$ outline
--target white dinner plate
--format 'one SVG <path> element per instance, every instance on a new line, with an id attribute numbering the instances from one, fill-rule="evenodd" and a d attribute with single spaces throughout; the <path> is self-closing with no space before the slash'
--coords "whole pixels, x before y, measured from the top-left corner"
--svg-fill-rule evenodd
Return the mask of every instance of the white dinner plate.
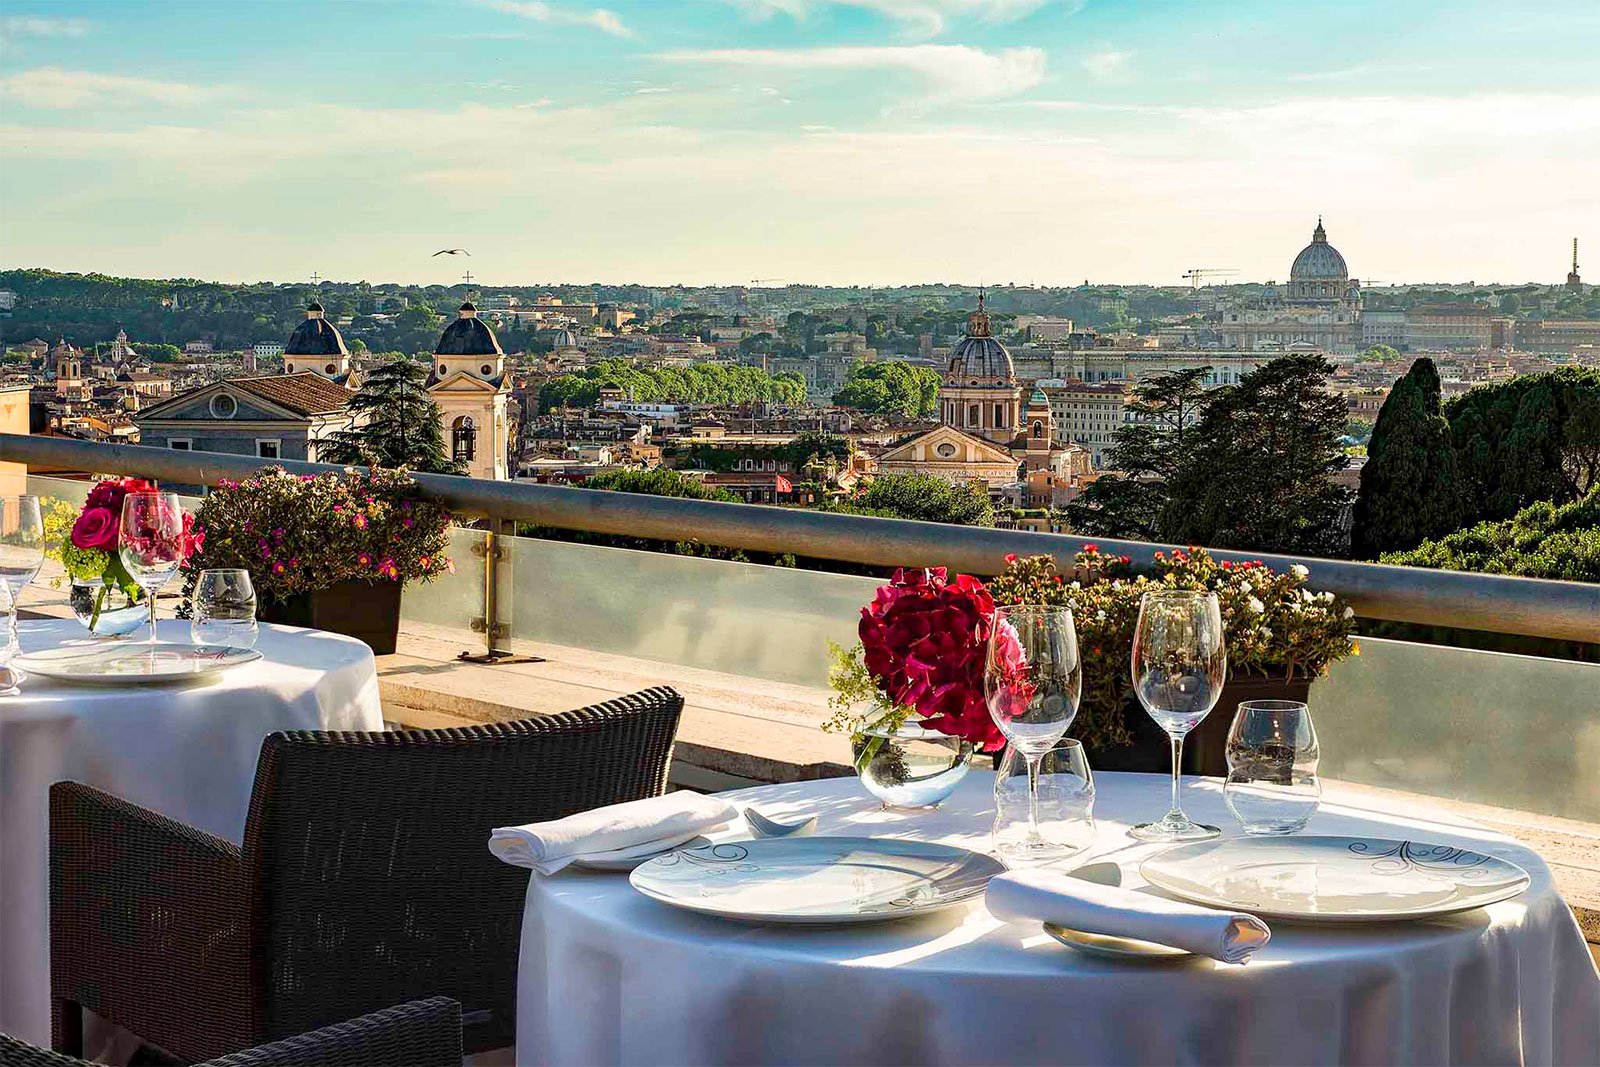
<path id="1" fill-rule="evenodd" d="M 29 674 L 65 682 L 87 685 L 153 684 L 206 678 L 240 665 L 262 659 L 261 653 L 250 649 L 168 642 L 148 643 L 124 643 L 95 647 L 67 646 L 16 657 L 15 665 Z"/>
<path id="2" fill-rule="evenodd" d="M 679 850 L 641 865 L 630 874 L 631 884 L 644 894 L 675 907 L 744 922 L 782 924 L 833 924 L 881 922 L 922 915 L 980 896 L 991 877 L 1007 869 L 993 857 L 942 844 L 902 840 L 817 836 L 755 839 Z"/>
<path id="3" fill-rule="evenodd" d="M 1459 847 L 1424 842 L 1336 836 L 1221 839 L 1175 846 L 1143 861 L 1139 872 L 1149 883 L 1182 899 L 1208 906 L 1245 911 L 1264 918 L 1307 923 L 1365 923 L 1409 920 L 1473 909 L 1517 896 L 1531 884 L 1527 871 L 1512 862 Z"/>

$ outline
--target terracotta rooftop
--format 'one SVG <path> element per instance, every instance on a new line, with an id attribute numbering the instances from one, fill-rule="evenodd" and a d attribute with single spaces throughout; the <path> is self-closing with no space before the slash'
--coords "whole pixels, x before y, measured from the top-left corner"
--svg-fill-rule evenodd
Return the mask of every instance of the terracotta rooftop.
<path id="1" fill-rule="evenodd" d="M 347 407 L 353 394 L 346 388 L 311 372 L 237 379 L 231 383 L 239 388 L 303 415 L 324 414 L 343 410 Z"/>

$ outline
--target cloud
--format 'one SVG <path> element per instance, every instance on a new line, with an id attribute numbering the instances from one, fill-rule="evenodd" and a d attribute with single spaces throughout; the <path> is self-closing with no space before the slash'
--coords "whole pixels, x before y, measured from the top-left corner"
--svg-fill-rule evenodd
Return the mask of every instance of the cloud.
<path id="1" fill-rule="evenodd" d="M 781 14 L 797 19 L 807 19 L 815 9 L 826 7 L 846 7 L 867 10 L 896 22 L 909 33 L 926 37 L 936 36 L 944 32 L 952 18 L 968 18 L 995 23 L 1019 19 L 1047 5 L 1065 6 L 1073 13 L 1082 7 L 1084 0 L 726 0 L 761 18 Z"/>
<path id="2" fill-rule="evenodd" d="M 81 18 L 65 18 L 30 16 L 8 16 L 0 19 L 0 42 L 7 42 L 24 37 L 47 38 L 72 38 L 84 36 L 89 32 L 90 22 Z"/>
<path id="3" fill-rule="evenodd" d="M 576 8 L 552 5 L 541 0 L 479 0 L 481 6 L 541 23 L 560 25 L 587 26 L 617 37 L 630 37 L 635 36 L 614 12 L 604 8 Z"/>
<path id="4" fill-rule="evenodd" d="M 1104 48 L 1082 59 L 1082 66 L 1095 80 L 1109 80 L 1123 73 L 1132 54 L 1130 51 Z"/>
<path id="5" fill-rule="evenodd" d="M 990 52 L 969 46 L 924 44 L 907 46 L 846 46 L 788 50 L 766 49 L 720 49 L 671 51 L 657 56 L 669 62 L 758 68 L 764 72 L 783 71 L 892 71 L 913 73 L 928 86 L 926 102 L 994 100 L 1015 95 L 1038 85 L 1044 78 L 1046 56 L 1042 49 L 1027 47 Z"/>
<path id="6" fill-rule="evenodd" d="M 181 106 L 193 105 L 217 96 L 218 90 L 184 83 L 41 66 L 0 77 L 0 98 L 34 108 L 69 109 L 150 103 Z"/>

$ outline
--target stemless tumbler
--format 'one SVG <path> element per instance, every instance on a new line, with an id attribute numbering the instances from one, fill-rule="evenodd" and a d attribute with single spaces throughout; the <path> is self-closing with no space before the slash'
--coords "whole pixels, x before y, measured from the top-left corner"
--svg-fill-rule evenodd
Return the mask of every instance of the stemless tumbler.
<path id="1" fill-rule="evenodd" d="M 1229 773 L 1224 789 L 1225 802 L 1247 835 L 1272 835 L 1293 833 L 1303 829 L 1320 804 L 1321 788 L 1317 774 L 1319 745 L 1308 707 L 1302 702 L 1281 700 L 1257 700 L 1240 703 L 1229 732 L 1226 751 Z"/>

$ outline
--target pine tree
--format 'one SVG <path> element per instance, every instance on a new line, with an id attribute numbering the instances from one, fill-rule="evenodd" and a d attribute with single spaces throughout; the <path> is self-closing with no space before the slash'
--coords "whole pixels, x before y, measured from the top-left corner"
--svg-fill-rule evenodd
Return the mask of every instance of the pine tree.
<path id="1" fill-rule="evenodd" d="M 320 456 L 326 462 L 410 469 L 415 472 L 462 474 L 466 471 L 445 449 L 440 411 L 426 391 L 427 368 L 403 355 L 370 370 L 348 406 L 358 422 L 350 429 L 337 432 L 323 447 Z"/>
<path id="2" fill-rule="evenodd" d="M 1459 529 L 1466 517 L 1464 492 L 1448 420 L 1442 415 L 1440 378 L 1431 359 L 1421 358 L 1398 380 L 1385 401 L 1372 431 L 1354 510 L 1353 553 L 1361 558 L 1376 558 L 1384 552 L 1406 550 Z"/>
<path id="3" fill-rule="evenodd" d="M 1349 463 L 1340 443 L 1346 418 L 1345 402 L 1325 389 L 1333 365 L 1318 354 L 1296 354 L 1275 359 L 1245 376 L 1239 384 L 1208 393 L 1199 423 L 1185 437 L 1190 443 L 1168 485 L 1167 500 L 1159 520 L 1162 541 L 1255 551 L 1340 556 L 1347 550 L 1343 522 L 1351 493 L 1332 478 Z"/>
<path id="4" fill-rule="evenodd" d="M 1137 386 L 1127 409 L 1131 418 L 1116 430 L 1109 459 L 1116 476 L 1098 478 L 1064 508 L 1072 530 L 1094 536 L 1148 540 L 1156 535 L 1159 519 L 1167 501 L 1167 482 L 1175 473 L 1193 438 L 1193 423 L 1206 395 L 1204 381 L 1211 370 L 1210 366 L 1154 375 Z"/>

